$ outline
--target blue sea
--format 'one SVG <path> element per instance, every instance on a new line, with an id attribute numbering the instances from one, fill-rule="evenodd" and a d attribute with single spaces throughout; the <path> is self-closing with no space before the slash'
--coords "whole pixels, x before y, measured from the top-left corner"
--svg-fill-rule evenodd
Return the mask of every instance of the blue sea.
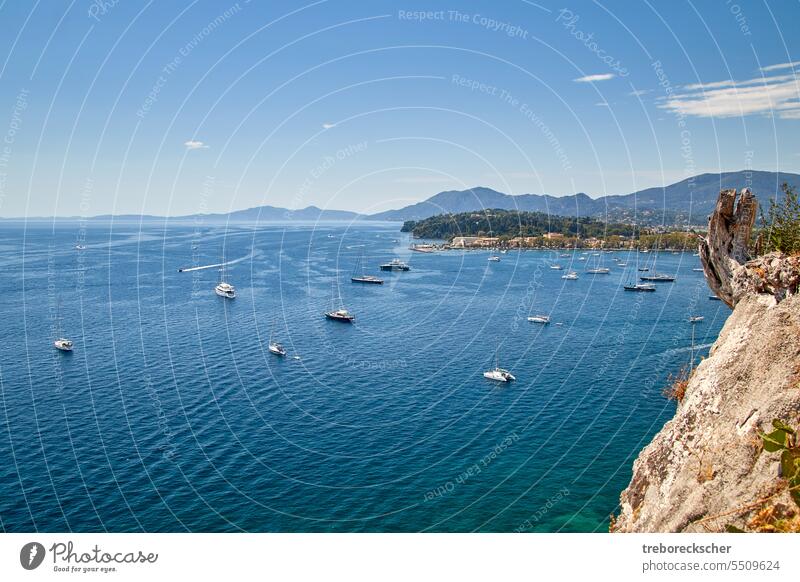
<path id="1" fill-rule="evenodd" d="M 284 224 L 238 225 L 95 223 L 4 223 L 0 228 L 2 350 L 0 354 L 0 525 L 3 531 L 216 532 L 419 532 L 604 532 L 638 453 L 673 414 L 676 405 L 661 395 L 671 373 L 707 354 L 730 310 L 712 300 L 693 253 L 658 253 L 658 271 L 677 275 L 677 282 L 658 284 L 657 293 L 626 293 L 621 286 L 636 277 L 637 254 L 562 257 L 550 251 L 511 251 L 495 264 L 484 251 L 412 253 L 397 224 Z M 214 295 L 219 268 L 179 273 L 179 268 L 219 264 L 225 257 L 225 278 L 237 288 L 235 301 Z M 352 285 L 350 275 L 358 261 L 386 280 L 385 285 Z M 481 375 L 494 365 L 495 355 L 518 381 L 499 385 Z M 323 312 L 344 305 L 357 316 L 354 326 L 325 320 Z M 410 272 L 379 273 L 378 265 L 395 257 L 410 262 Z M 58 352 L 51 344 L 59 333 L 75 341 L 73 354 Z M 289 350 L 283 360 L 266 351 L 270 336 Z M 584 275 L 585 264 L 611 267 L 610 275 Z M 527 315 L 549 312 L 551 325 L 528 323 Z M 560 278 L 571 265 L 581 276 L 576 282 Z M 704 315 L 704 322 L 691 326 L 689 315 Z M 640 266 L 656 256 L 639 254 Z M 565 271 L 549 269 L 557 261 Z"/>

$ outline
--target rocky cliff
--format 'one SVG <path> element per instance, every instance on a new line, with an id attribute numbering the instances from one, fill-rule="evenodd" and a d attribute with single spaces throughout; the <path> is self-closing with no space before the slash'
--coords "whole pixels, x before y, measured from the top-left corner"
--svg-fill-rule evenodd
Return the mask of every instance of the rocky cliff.
<path id="1" fill-rule="evenodd" d="M 781 453 L 765 451 L 760 433 L 773 431 L 772 421 L 777 418 L 796 428 L 800 423 L 800 297 L 797 293 L 800 276 L 800 258 L 774 254 L 752 260 L 745 256 L 754 210 L 749 192 L 744 191 L 735 209 L 736 191 L 724 191 L 712 216 L 708 238 L 701 242 L 701 255 L 709 285 L 734 309 L 706 359 L 698 365 L 684 387 L 675 415 L 640 454 L 634 464 L 632 481 L 621 495 L 621 512 L 612 524 L 613 532 L 690 532 L 738 529 L 746 531 L 800 531 L 800 509 L 790 496 L 788 481 L 781 477 Z"/>

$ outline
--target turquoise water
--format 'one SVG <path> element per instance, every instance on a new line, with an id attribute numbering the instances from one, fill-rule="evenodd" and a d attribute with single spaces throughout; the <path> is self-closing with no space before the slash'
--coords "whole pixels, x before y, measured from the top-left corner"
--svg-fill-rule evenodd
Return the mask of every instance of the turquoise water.
<path id="1" fill-rule="evenodd" d="M 676 283 L 659 284 L 657 293 L 625 293 L 622 288 L 636 269 L 636 256 L 618 253 L 628 268 L 615 267 L 610 255 L 597 256 L 613 273 L 565 281 L 549 266 L 555 255 L 543 251 L 509 252 L 500 263 L 487 262 L 488 252 L 410 253 L 397 225 L 274 225 L 265 227 L 94 225 L 85 230 L 87 250 L 74 250 L 80 224 L 0 226 L 0 253 L 4 350 L 0 351 L 0 529 L 10 531 L 604 531 L 630 476 L 633 458 L 675 410 L 660 393 L 669 374 L 689 362 L 692 341 L 689 314 L 706 316 L 695 328 L 696 356 L 705 355 L 730 311 L 720 302 L 708 300 L 708 290 L 692 253 L 658 255 L 658 271 L 678 274 Z M 350 284 L 350 272 L 361 255 L 374 275 L 379 263 L 398 257 L 411 263 L 410 273 L 383 273 L 384 286 Z M 237 287 L 238 298 L 229 302 L 214 295 L 218 269 L 178 273 L 177 268 L 219 263 L 224 253 L 227 279 Z M 499 345 L 500 363 L 516 375 L 517 382 L 502 386 L 483 379 Z M 323 319 L 334 294 L 358 319 L 352 327 Z M 73 354 L 58 353 L 51 345 L 58 327 L 76 343 Z M 279 360 L 265 349 L 271 334 L 288 348 L 288 358 Z M 551 326 L 528 323 L 527 314 L 551 313 Z M 584 270 L 576 256 L 557 261 Z"/>

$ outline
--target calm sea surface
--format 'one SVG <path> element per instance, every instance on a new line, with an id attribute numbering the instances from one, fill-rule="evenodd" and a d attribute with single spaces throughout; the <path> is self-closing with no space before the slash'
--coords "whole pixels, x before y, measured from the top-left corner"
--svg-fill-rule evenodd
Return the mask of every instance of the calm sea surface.
<path id="1" fill-rule="evenodd" d="M 659 253 L 657 270 L 677 275 L 677 282 L 659 284 L 657 293 L 628 293 L 621 287 L 636 275 L 635 254 L 591 256 L 584 262 L 543 251 L 510 252 L 498 263 L 487 262 L 488 252 L 410 253 L 397 225 L 148 226 L 122 223 L 87 227 L 85 251 L 75 250 L 79 224 L 0 225 L 0 318 L 5 349 L 0 350 L 0 530 L 13 531 L 606 531 L 638 452 L 673 413 L 675 405 L 660 395 L 668 376 L 690 361 L 693 314 L 706 316 L 695 328 L 696 359 L 706 354 L 730 311 L 721 302 L 710 301 L 697 256 Z M 410 262 L 411 272 L 383 274 L 383 286 L 350 284 L 351 270 L 362 255 L 370 273 L 378 274 L 377 265 L 396 257 Z M 214 295 L 219 269 L 177 273 L 178 268 L 219 263 L 225 256 L 227 280 L 236 286 L 238 297 L 231 302 Z M 497 346 L 501 365 L 516 374 L 517 382 L 498 386 L 481 375 L 493 365 Z M 326 321 L 322 315 L 334 302 L 357 314 L 355 326 Z M 59 329 L 76 343 L 72 355 L 58 352 L 51 346 Z M 550 265 L 554 260 L 581 273 L 579 281 L 565 281 Z M 286 346 L 289 356 L 282 360 L 266 351 L 270 334 Z M 584 265 L 602 260 L 611 275 L 583 275 Z M 551 313 L 549 327 L 527 322 L 527 315 Z"/>

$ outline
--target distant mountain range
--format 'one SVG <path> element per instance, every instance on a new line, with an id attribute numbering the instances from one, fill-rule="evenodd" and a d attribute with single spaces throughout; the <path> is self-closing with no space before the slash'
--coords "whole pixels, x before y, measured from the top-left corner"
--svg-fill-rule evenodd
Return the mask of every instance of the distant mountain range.
<path id="1" fill-rule="evenodd" d="M 442 192 L 422 202 L 397 210 L 392 210 L 369 216 L 370 219 L 398 221 L 419 220 L 439 214 L 468 212 L 485 208 L 542 212 L 562 216 L 598 217 L 611 222 L 633 222 L 653 224 L 704 224 L 708 215 L 712 212 L 720 190 L 748 186 L 763 201 L 777 193 L 782 183 L 787 182 L 791 185 L 800 185 L 800 175 L 796 174 L 759 171 L 741 171 L 718 174 L 702 174 L 665 187 L 650 188 L 629 194 L 592 198 L 584 193 L 560 197 L 533 194 L 509 195 L 487 188 L 479 187 L 467 190 Z"/>
<path id="2" fill-rule="evenodd" d="M 421 220 L 438 214 L 467 212 L 489 208 L 540 212 L 569 217 L 592 217 L 611 222 L 647 224 L 705 224 L 707 216 L 712 212 L 720 190 L 749 186 L 762 202 L 776 194 L 784 182 L 800 187 L 800 174 L 759 171 L 739 171 L 716 174 L 703 174 L 663 187 L 649 188 L 629 194 L 592 198 L 584 193 L 561 197 L 533 194 L 509 195 L 482 186 L 466 190 L 441 192 L 422 202 L 401 208 L 370 215 L 361 215 L 354 212 L 323 209 L 313 206 L 298 210 L 264 206 L 220 214 L 189 215 L 169 218 L 133 215 L 92 217 L 93 220 L 144 220 L 193 221 L 199 218 L 209 222 L 260 222 L 294 220 L 299 221 L 337 220 L 341 221 L 364 220 L 396 221 Z M 79 217 L 71 217 L 58 220 L 74 220 Z"/>

